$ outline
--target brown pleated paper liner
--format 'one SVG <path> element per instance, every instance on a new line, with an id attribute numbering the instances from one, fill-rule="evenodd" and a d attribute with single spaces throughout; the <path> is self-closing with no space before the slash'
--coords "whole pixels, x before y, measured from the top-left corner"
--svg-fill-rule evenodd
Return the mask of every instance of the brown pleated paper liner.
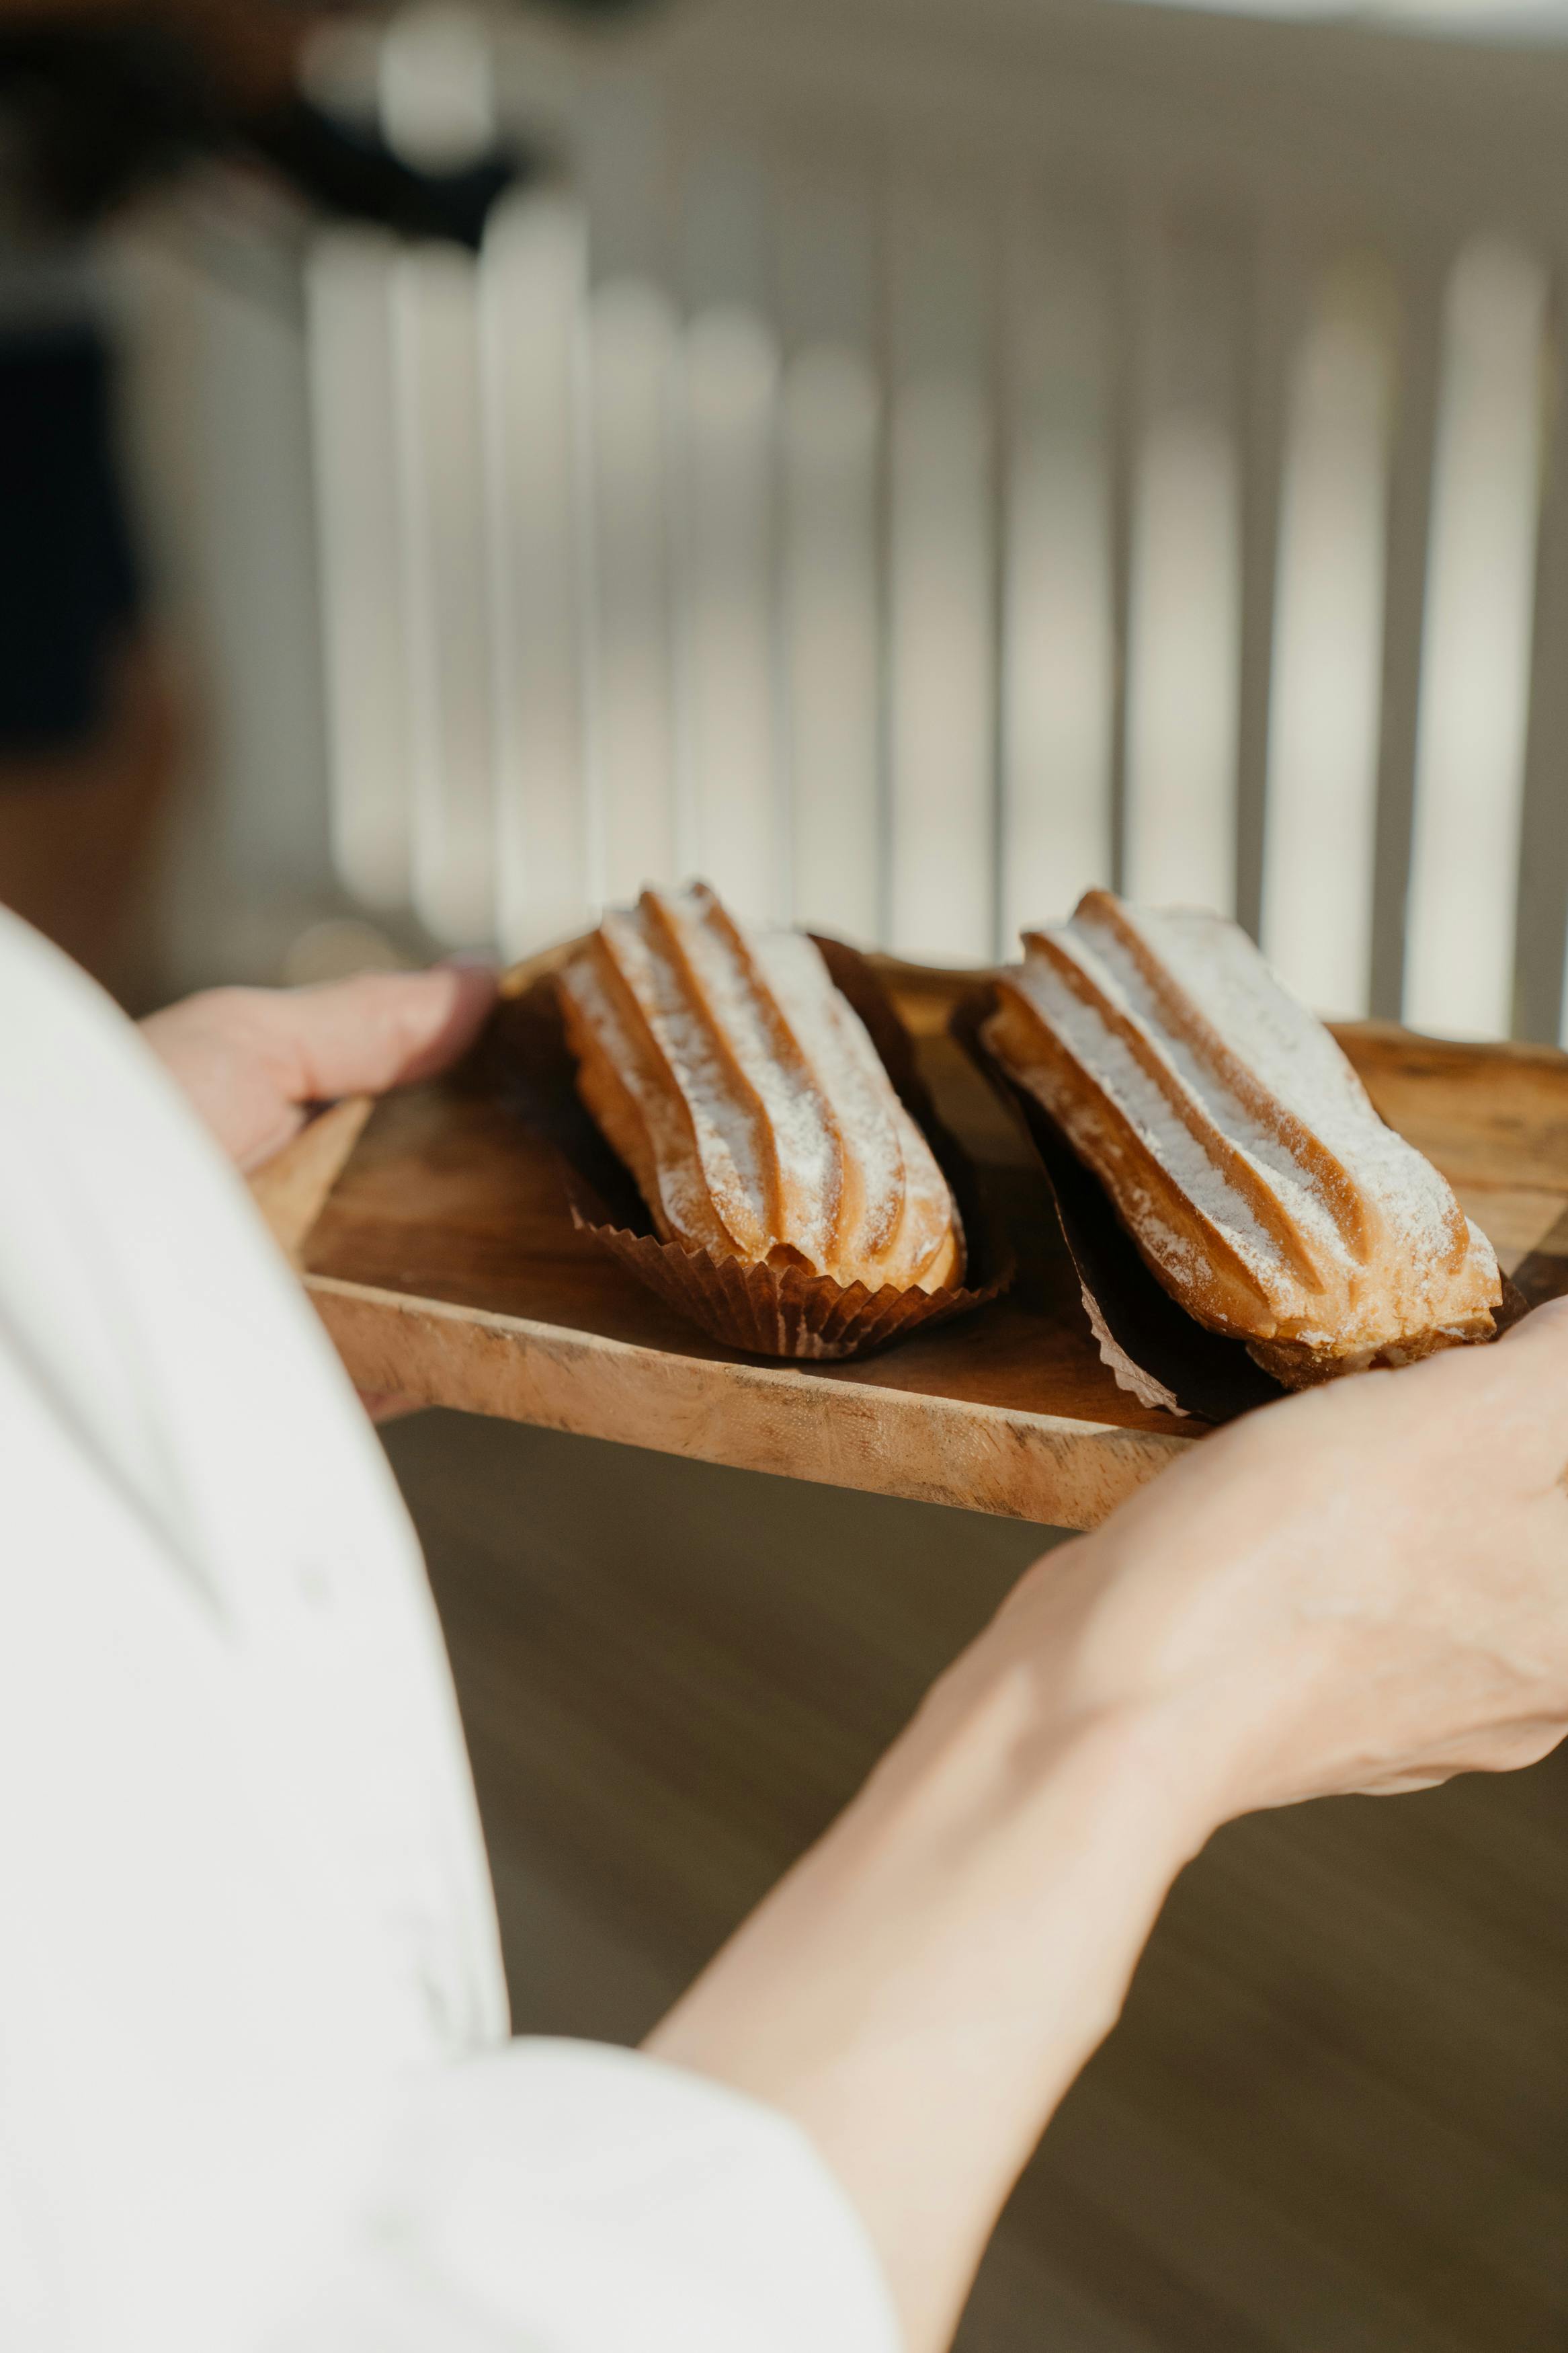
<path id="1" fill-rule="evenodd" d="M 638 1279 L 715 1340 L 747 1353 L 810 1362 L 856 1358 L 982 1306 L 1006 1289 L 1015 1272 L 1013 1254 L 963 1148 L 942 1123 L 919 1074 L 912 1046 L 873 969 L 858 953 L 836 941 L 816 939 L 834 980 L 865 1024 L 897 1092 L 925 1134 L 958 1204 L 965 1247 L 964 1282 L 931 1292 L 846 1285 L 795 1267 L 780 1271 L 716 1258 L 660 1239 L 636 1184 L 580 1102 L 553 972 L 521 976 L 515 995 L 507 990 L 468 1074 L 552 1142 L 558 1157 L 574 1224 Z"/>
<path id="2" fill-rule="evenodd" d="M 1120 1382 L 1144 1403 L 1219 1425 L 1285 1394 L 1283 1387 L 1252 1360 L 1243 1342 L 1208 1330 L 1179 1305 L 1152 1273 L 1094 1174 L 1084 1166 L 1054 1117 L 992 1054 L 981 1032 L 995 1003 L 995 987 L 987 982 L 966 993 L 951 1015 L 950 1030 L 1004 1101 L 1012 1106 L 1032 1142 L 1054 1197 L 1062 1232 L 1079 1279 L 1085 1312 L 1103 1358 Z M 1527 1301 L 1506 1276 L 1496 1330 L 1500 1335 L 1526 1312 Z"/>

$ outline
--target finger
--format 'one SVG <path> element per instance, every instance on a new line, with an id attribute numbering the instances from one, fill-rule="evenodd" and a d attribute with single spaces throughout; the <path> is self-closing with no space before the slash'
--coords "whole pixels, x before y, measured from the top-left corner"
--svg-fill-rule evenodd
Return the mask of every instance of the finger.
<path id="1" fill-rule="evenodd" d="M 1514 1470 L 1556 1481 L 1568 1462 L 1568 1297 L 1546 1303 L 1524 1316 L 1492 1345 L 1441 1350 L 1413 1367 L 1390 1376 L 1400 1405 L 1426 1419 L 1431 1427 L 1447 1426 L 1458 1438 L 1495 1450 L 1491 1467 L 1500 1483 Z"/>
<path id="2" fill-rule="evenodd" d="M 1506 1333 L 1498 1346 L 1479 1352 L 1503 1376 L 1503 1395 L 1527 1415 L 1550 1476 L 1568 1483 L 1568 1298 L 1559 1298 L 1539 1305 Z"/>
<path id="3" fill-rule="evenodd" d="M 1502 1335 L 1502 1344 L 1519 1344 L 1521 1340 L 1552 1346 L 1568 1354 L 1568 1296 L 1543 1302 Z"/>
<path id="4" fill-rule="evenodd" d="M 1436 1788 L 1458 1776 L 1472 1773 L 1501 1774 L 1528 1768 L 1555 1751 L 1568 1733 L 1568 1725 L 1559 1714 L 1527 1718 L 1471 1736 L 1455 1745 L 1447 1755 L 1357 1786 L 1352 1794 L 1377 1796 L 1404 1794 Z"/>
<path id="5" fill-rule="evenodd" d="M 434 1075 L 452 1064 L 471 1043 L 496 997 L 496 974 L 489 967 L 450 964 L 421 973 L 364 975 L 346 981 L 280 993 L 271 1000 L 270 1016 L 289 1058 L 299 1101 L 329 1101 L 348 1093 L 374 1092 Z"/>
<path id="6" fill-rule="evenodd" d="M 1394 1777 L 1380 1781 L 1359 1786 L 1347 1793 L 1351 1795 L 1381 1798 L 1420 1793 L 1443 1786 L 1465 1768 L 1456 1767 L 1441 1772 Z"/>
<path id="7" fill-rule="evenodd" d="M 379 1425 L 426 1409 L 426 1400 L 393 1392 L 362 1390 L 356 1391 L 362 1406 L 373 1423 Z"/>

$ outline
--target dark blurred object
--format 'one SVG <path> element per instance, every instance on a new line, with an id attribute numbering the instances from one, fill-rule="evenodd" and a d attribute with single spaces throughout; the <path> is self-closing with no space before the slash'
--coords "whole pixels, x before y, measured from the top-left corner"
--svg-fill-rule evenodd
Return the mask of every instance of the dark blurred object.
<path id="1" fill-rule="evenodd" d="M 278 171 L 310 200 L 331 212 L 387 226 L 411 236 L 447 237 L 477 248 L 490 205 L 526 168 L 526 159 L 511 149 L 454 174 L 426 174 L 403 162 L 376 135 L 342 123 L 295 94 L 256 108 L 228 94 L 197 42 L 159 24 L 134 24 L 0 31 L 0 219 L 31 238 L 79 237 L 140 188 L 168 177 L 202 154 L 247 152 Z"/>
<path id="2" fill-rule="evenodd" d="M 152 631 L 142 628 L 119 636 L 106 647 L 91 687 L 97 719 L 81 739 L 31 752 L 8 749 L 0 754 L 0 901 L 18 912 L 115 993 L 146 1009 L 156 954 L 136 922 L 153 866 L 159 821 L 188 754 L 192 725 L 191 704 L 166 650 Z"/>
<path id="3" fill-rule="evenodd" d="M 374 134 L 341 122 L 292 92 L 262 94 L 223 69 L 223 53 L 176 26 L 141 18 L 119 23 L 34 24 L 0 31 L 0 759 L 79 745 L 105 720 L 108 658 L 140 616 L 141 584 L 113 452 L 112 357 L 105 333 L 68 268 L 70 249 L 126 199 L 208 153 L 247 154 L 268 164 L 322 209 L 418 237 L 450 238 L 476 249 L 495 198 L 527 167 L 518 153 L 499 153 L 457 174 L 424 174 L 402 161 Z"/>
<path id="4" fill-rule="evenodd" d="M 207 156 L 233 156 L 268 166 L 325 212 L 478 248 L 491 204 L 525 166 L 521 155 L 500 153 L 461 173 L 424 174 L 402 161 L 378 137 L 315 109 L 290 88 L 298 43 L 320 10 L 216 7 L 185 14 L 148 6 L 107 18 L 0 26 L 0 896 L 102 977 L 114 977 L 125 923 L 190 732 L 190 717 L 144 615 L 144 586 L 116 450 L 115 350 L 82 256 L 92 232 L 128 200 Z"/>
<path id="5" fill-rule="evenodd" d="M 501 153 L 455 174 L 423 174 L 400 160 L 379 138 L 338 121 L 291 93 L 252 109 L 227 88 L 213 57 L 191 36 L 165 24 L 142 21 L 0 30 L 0 758 L 79 744 L 105 718 L 107 659 L 138 617 L 142 587 L 113 454 L 112 357 L 104 332 L 61 267 L 61 256 L 128 197 L 207 153 L 247 153 L 268 164 L 324 209 L 419 237 L 447 237 L 477 248 L 492 203 L 524 166 L 521 156 Z"/>
<path id="6" fill-rule="evenodd" d="M 321 0 L 54 0 L 47 11 L 0 2 L 0 895 L 102 976 L 113 967 L 115 937 L 191 732 L 191 718 L 145 617 L 142 583 L 115 448 L 114 343 L 85 258 L 92 233 L 126 201 L 205 157 L 231 157 L 270 171 L 326 213 L 477 248 L 494 200 L 531 167 L 531 158 L 506 146 L 456 172 L 423 171 L 400 158 L 375 132 L 316 107 L 296 87 L 301 42 L 325 16 L 353 13 Z M 556 0 L 564 13 L 602 16 L 623 11 L 626 0 Z"/>
<path id="7" fill-rule="evenodd" d="M 81 234 L 139 187 L 177 170 L 195 154 L 219 142 L 224 132 L 211 81 L 195 46 L 162 27 L 133 25 L 82 25 L 63 28 L 33 26 L 0 31 L 0 172 L 15 229 L 35 236 Z"/>
<path id="8" fill-rule="evenodd" d="M 295 96 L 276 108 L 247 119 L 237 128 L 246 142 L 312 200 L 332 213 L 384 225 L 409 237 L 447 238 L 477 250 L 489 210 L 502 190 L 530 174 L 531 161 L 514 149 L 455 174 L 429 174 L 405 164 L 379 138 L 347 126 Z"/>
<path id="9" fill-rule="evenodd" d="M 109 690 L 108 663 L 115 646 L 132 628 L 142 602 L 142 580 L 112 455 L 112 358 L 101 331 L 87 320 L 41 320 L 0 330 L 0 751 L 25 754 L 79 741 L 104 721 Z"/>

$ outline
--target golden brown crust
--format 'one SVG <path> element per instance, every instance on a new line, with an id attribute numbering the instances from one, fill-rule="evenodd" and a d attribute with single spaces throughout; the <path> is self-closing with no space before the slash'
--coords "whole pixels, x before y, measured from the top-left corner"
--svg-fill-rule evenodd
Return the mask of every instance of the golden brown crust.
<path id="1" fill-rule="evenodd" d="M 985 1029 L 986 1042 L 1001 1061 L 1052 1108 L 1079 1155 L 1094 1169 L 1130 1224 L 1161 1227 L 1201 1270 L 1188 1288 L 1202 1303 L 1201 1320 L 1221 1330 L 1247 1331 L 1269 1314 L 1259 1285 L 1224 1232 L 1190 1200 L 1176 1181 L 1142 1144 L 1133 1125 L 1113 1103 L 1086 1084 L 1072 1058 L 1033 1006 L 1002 976 L 998 984 L 998 1007 Z"/>
<path id="2" fill-rule="evenodd" d="M 798 933 L 749 933 L 700 884 L 682 893 L 645 892 L 636 911 L 607 915 L 596 936 L 562 970 L 561 994 L 583 1100 L 635 1177 L 662 1237 L 718 1257 L 827 1275 L 841 1283 L 937 1290 L 962 1281 L 964 1251 L 956 1207 L 927 1142 L 898 1097 L 858 1018 L 833 985 L 816 946 Z"/>
<path id="3" fill-rule="evenodd" d="M 1243 934 L 1217 918 L 1128 909 L 1106 892 L 1088 893 L 1070 924 L 1026 934 L 1026 964 L 1002 976 L 986 1041 L 1016 1079 L 1037 1096 L 1100 1179 L 1152 1271 L 1200 1323 L 1245 1340 L 1258 1362 L 1289 1387 L 1490 1335 L 1501 1289 L 1493 1255 L 1435 1169 L 1380 1122 L 1329 1033 L 1288 997 Z"/>
<path id="4" fill-rule="evenodd" d="M 1247 1343 L 1247 1354 L 1286 1389 L 1300 1390 L 1350 1373 L 1405 1366 L 1450 1348 L 1489 1341 L 1497 1335 L 1494 1319 L 1489 1311 L 1465 1325 L 1430 1329 L 1378 1349 L 1350 1356 L 1337 1355 L 1288 1340 L 1254 1340 Z"/>

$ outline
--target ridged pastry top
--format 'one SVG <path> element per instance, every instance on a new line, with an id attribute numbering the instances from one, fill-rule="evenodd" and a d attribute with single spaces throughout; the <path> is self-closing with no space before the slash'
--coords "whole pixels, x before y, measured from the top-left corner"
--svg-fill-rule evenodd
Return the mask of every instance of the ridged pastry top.
<path id="1" fill-rule="evenodd" d="M 1261 1361 L 1286 1379 L 1308 1379 L 1489 1335 L 1501 1288 L 1491 1245 L 1467 1219 L 1441 1173 L 1378 1117 L 1354 1071 L 1326 1029 L 1286 993 L 1240 928 L 1211 913 L 1130 908 L 1102 891 L 1089 892 L 1068 924 L 1025 934 L 1026 964 L 1004 975 L 986 1039 L 1013 1074 L 1045 1104 L 1104 1184 L 1143 1255 L 1179 1301 L 1204 1324 L 1246 1337 Z"/>
<path id="2" fill-rule="evenodd" d="M 607 914 L 594 939 L 562 969 L 561 992 L 583 1100 L 633 1174 L 663 1237 L 717 1256 L 779 1268 L 795 1265 L 848 1285 L 935 1289 L 963 1277 L 963 1239 L 952 1194 L 926 1140 L 897 1095 L 864 1026 L 834 984 L 814 943 L 793 930 L 742 930 L 704 884 L 676 893 L 645 891 L 636 909 Z"/>

